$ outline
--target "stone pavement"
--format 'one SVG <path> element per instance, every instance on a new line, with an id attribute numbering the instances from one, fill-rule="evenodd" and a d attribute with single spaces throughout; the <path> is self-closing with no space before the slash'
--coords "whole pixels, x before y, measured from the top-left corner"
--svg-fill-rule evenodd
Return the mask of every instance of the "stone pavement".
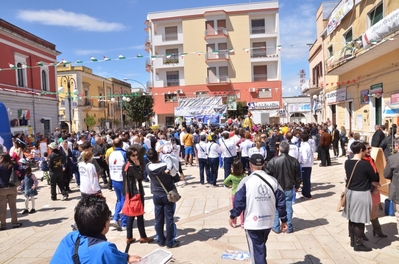
<path id="1" fill-rule="evenodd" d="M 313 200 L 306 201 L 298 198 L 294 206 L 294 234 L 276 234 L 271 232 L 267 243 L 268 263 L 363 263 L 399 263 L 399 244 L 395 218 L 383 215 L 383 211 L 379 211 L 381 225 L 384 233 L 389 234 L 387 238 L 372 237 L 372 226 L 367 225 L 367 235 L 371 241 L 366 244 L 373 248 L 372 252 L 360 253 L 356 252 L 350 247 L 346 220 L 336 211 L 339 195 L 343 189 L 344 172 L 343 168 L 344 158 L 334 159 L 331 167 L 320 167 L 315 163 L 312 174 L 312 188 Z M 213 188 L 206 185 L 199 185 L 198 167 L 185 167 L 185 174 L 191 176 L 188 186 L 178 188 L 183 198 L 177 203 L 176 214 L 177 234 L 181 244 L 179 248 L 170 249 L 177 263 L 184 264 L 216 263 L 220 264 L 239 263 L 241 261 L 225 260 L 221 259 L 221 255 L 227 250 L 247 251 L 244 229 L 228 227 L 230 203 L 230 189 L 219 187 Z M 24 225 L 18 229 L 11 229 L 9 211 L 7 218 L 7 231 L 0 231 L 0 263 L 48 263 L 60 240 L 71 230 L 70 225 L 73 221 L 73 209 L 80 197 L 77 187 L 72 183 L 73 191 L 68 201 L 51 201 L 49 186 L 41 181 L 36 202 L 37 213 L 25 216 L 19 215 L 19 220 Z M 145 183 L 146 187 L 145 221 L 147 236 L 154 236 L 154 211 L 149 186 Z M 122 252 L 125 248 L 125 231 L 110 230 L 107 236 L 108 240 L 115 243 Z M 145 244 L 133 243 L 130 248 L 130 253 L 143 256 L 159 247 L 155 244 Z M 105 188 L 103 192 L 110 207 L 115 208 L 115 194 Z M 19 214 L 24 208 L 24 197 L 20 193 L 17 204 Z M 219 169 L 219 180 L 223 177 L 223 169 Z M 134 236 L 138 239 L 138 229 L 134 228 Z"/>

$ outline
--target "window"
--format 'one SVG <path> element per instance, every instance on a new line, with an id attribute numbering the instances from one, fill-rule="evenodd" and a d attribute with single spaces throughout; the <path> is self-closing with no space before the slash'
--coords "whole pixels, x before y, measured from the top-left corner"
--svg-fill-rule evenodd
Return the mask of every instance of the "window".
<path id="1" fill-rule="evenodd" d="M 166 64 L 170 64 L 179 63 L 179 53 L 177 48 L 173 49 L 166 49 L 166 53 L 165 51 L 166 56 L 163 59 L 163 63 Z"/>
<path id="2" fill-rule="evenodd" d="M 331 46 L 333 45 L 329 46 L 327 50 L 328 52 L 328 56 L 331 57 L 334 55 L 333 52 L 333 46 Z"/>
<path id="3" fill-rule="evenodd" d="M 90 102 L 88 98 L 87 99 L 88 95 L 88 91 L 84 91 L 85 99 L 85 103 L 83 104 L 87 106 L 90 105 Z"/>
<path id="4" fill-rule="evenodd" d="M 42 89 L 43 91 L 47 91 L 49 90 L 48 88 L 48 84 L 47 75 L 48 77 L 46 70 L 42 69 L 41 72 Z"/>
<path id="5" fill-rule="evenodd" d="M 104 107 L 105 103 L 104 104 L 105 97 L 104 99 L 102 93 L 99 93 L 99 107 Z"/>
<path id="6" fill-rule="evenodd" d="M 370 21 L 370 26 L 372 26 L 376 24 L 378 22 L 383 18 L 383 3 L 381 2 L 378 6 L 368 13 L 369 23 Z"/>
<path id="7" fill-rule="evenodd" d="M 174 125 L 174 119 L 176 119 L 172 116 L 173 117 L 165 117 L 165 119 L 166 127 L 168 128 L 172 127 L 173 129 Z"/>
<path id="8" fill-rule="evenodd" d="M 177 26 L 173 26 L 171 27 L 165 27 L 165 30 L 164 41 L 167 41 L 178 40 Z"/>
<path id="9" fill-rule="evenodd" d="M 353 38 L 353 36 L 352 29 L 349 29 L 348 31 L 344 33 L 343 38 L 344 36 L 344 40 L 346 44 L 352 42 Z"/>
<path id="10" fill-rule="evenodd" d="M 259 88 L 258 91 L 258 98 L 271 98 L 272 96 L 272 89 L 270 88 Z"/>
<path id="11" fill-rule="evenodd" d="M 16 84 L 20 87 L 24 87 L 25 85 L 24 78 L 25 80 L 24 75 L 25 70 L 22 67 L 22 63 L 18 63 L 17 66 L 17 77 L 18 83 Z"/>
<path id="12" fill-rule="evenodd" d="M 263 65 L 261 66 L 254 66 L 253 69 L 253 73 L 254 73 L 253 77 L 253 81 L 256 82 L 263 81 L 267 81 L 267 65 Z"/>
<path id="13" fill-rule="evenodd" d="M 266 42 L 256 42 L 255 44 L 254 42 L 252 46 L 253 50 L 251 52 L 251 57 L 255 58 L 258 57 L 266 57 Z"/>
<path id="14" fill-rule="evenodd" d="M 221 66 L 223 67 L 219 67 L 219 78 L 220 82 L 225 82 L 229 80 L 228 71 L 228 66 Z"/>
<path id="15" fill-rule="evenodd" d="M 165 94 L 164 96 L 165 102 L 177 102 L 177 95 L 175 94 Z"/>
<path id="16" fill-rule="evenodd" d="M 179 71 L 171 71 L 166 73 L 167 80 L 167 84 L 168 88 L 170 86 L 179 86 Z"/>
<path id="17" fill-rule="evenodd" d="M 260 34 L 265 33 L 265 20 L 263 19 L 254 19 L 256 20 L 251 20 L 251 34 Z"/>

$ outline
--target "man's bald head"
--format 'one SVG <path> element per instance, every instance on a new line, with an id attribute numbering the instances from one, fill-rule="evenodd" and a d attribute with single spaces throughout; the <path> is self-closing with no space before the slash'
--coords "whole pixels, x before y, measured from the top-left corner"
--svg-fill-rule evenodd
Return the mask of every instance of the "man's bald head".
<path id="1" fill-rule="evenodd" d="M 118 148 L 122 148 L 123 146 L 123 141 L 119 138 L 115 138 L 113 142 L 115 147 Z"/>

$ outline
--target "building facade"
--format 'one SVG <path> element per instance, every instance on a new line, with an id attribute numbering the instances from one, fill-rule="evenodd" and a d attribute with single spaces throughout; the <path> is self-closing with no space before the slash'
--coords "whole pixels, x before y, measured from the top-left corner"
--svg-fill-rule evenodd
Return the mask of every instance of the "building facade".
<path id="1" fill-rule="evenodd" d="M 60 54 L 56 49 L 55 45 L 18 27 L 0 19 L 0 49 L 2 53 L 0 57 L 0 100 L 7 106 L 10 122 L 11 130 L 13 133 L 22 132 L 26 134 L 36 133 L 47 134 L 53 132 L 58 123 L 56 87 L 56 72 L 54 64 L 56 57 Z M 52 94 L 45 94 L 45 92 L 52 92 Z"/>
<path id="2" fill-rule="evenodd" d="M 224 105 L 227 99 L 233 97 L 238 101 L 242 101 L 257 107 L 253 111 L 276 112 L 281 106 L 282 99 L 280 59 L 279 52 L 279 15 L 277 2 L 261 2 L 187 9 L 153 13 L 149 13 L 146 20 L 148 36 L 146 43 L 146 50 L 149 54 L 149 58 L 146 63 L 146 68 L 150 75 L 150 80 L 147 86 L 147 92 L 151 92 L 154 98 L 154 121 L 161 125 L 173 125 L 175 108 L 179 106 L 179 101 L 189 98 L 214 97 L 220 96 Z"/>
<path id="3" fill-rule="evenodd" d="M 69 64 L 65 65 L 61 65 L 57 67 L 57 81 L 59 89 L 59 115 L 62 128 L 70 131 L 97 130 L 113 128 L 119 128 L 123 125 L 127 125 L 127 120 L 121 109 L 124 102 L 124 98 L 129 97 L 131 93 L 131 84 L 114 78 L 105 78 L 92 73 L 92 69 L 82 66 L 73 66 Z M 88 127 L 86 120 L 88 117 L 95 120 L 94 125 Z M 72 120 L 72 127 L 69 126 Z"/>
<path id="4" fill-rule="evenodd" d="M 323 83 L 326 117 L 339 126 L 344 125 L 347 129 L 361 133 L 364 138 L 369 138 L 374 132 L 374 125 L 379 124 L 384 124 L 389 127 L 398 123 L 399 104 L 399 81 L 398 77 L 399 69 L 399 1 L 393 0 L 357 0 L 355 1 L 340 1 L 329 16 L 327 25 L 324 33 L 323 50 L 325 59 L 324 64 L 325 76 L 336 76 L 336 81 Z"/>
<path id="5" fill-rule="evenodd" d="M 283 105 L 283 109 L 279 112 L 280 119 L 280 123 L 297 123 L 301 122 L 307 124 L 305 123 L 310 123 L 314 121 L 312 115 L 312 101 L 310 96 L 301 95 L 303 96 L 283 97 L 282 101 Z"/>

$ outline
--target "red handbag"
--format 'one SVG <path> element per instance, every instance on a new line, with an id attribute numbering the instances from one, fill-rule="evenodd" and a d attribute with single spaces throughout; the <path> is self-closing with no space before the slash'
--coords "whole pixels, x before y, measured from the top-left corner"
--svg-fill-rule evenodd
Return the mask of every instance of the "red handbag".
<path id="1" fill-rule="evenodd" d="M 129 194 L 126 194 L 125 201 L 122 210 L 122 214 L 128 216 L 140 216 L 144 214 L 144 208 L 143 204 L 141 200 L 141 196 L 140 194 L 136 194 L 131 198 L 129 200 Z"/>

